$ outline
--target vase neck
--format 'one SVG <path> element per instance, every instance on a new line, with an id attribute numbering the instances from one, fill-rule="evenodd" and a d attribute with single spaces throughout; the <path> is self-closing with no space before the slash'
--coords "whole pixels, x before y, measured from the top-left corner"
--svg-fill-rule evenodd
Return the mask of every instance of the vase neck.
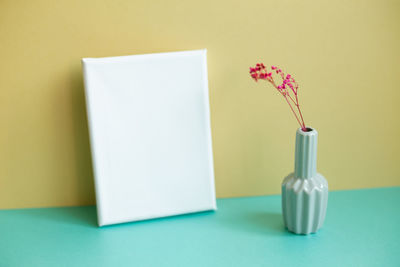
<path id="1" fill-rule="evenodd" d="M 313 177 L 316 175 L 316 170 L 317 148 L 318 134 L 316 130 L 311 128 L 311 131 L 307 132 L 302 131 L 301 128 L 297 130 L 296 135 L 295 158 L 295 172 L 294 170 L 295 177 L 305 179 Z"/>

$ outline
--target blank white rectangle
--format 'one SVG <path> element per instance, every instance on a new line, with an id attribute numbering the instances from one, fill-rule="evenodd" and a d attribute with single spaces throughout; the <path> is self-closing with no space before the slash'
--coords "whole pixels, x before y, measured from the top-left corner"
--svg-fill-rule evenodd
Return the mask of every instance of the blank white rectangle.
<path id="1" fill-rule="evenodd" d="M 216 209 L 210 121 L 206 54 L 206 50 L 189 51 L 103 58 L 83 58 L 83 66 L 90 136 L 95 178 L 96 194 L 99 226 L 105 225 L 181 214 Z"/>

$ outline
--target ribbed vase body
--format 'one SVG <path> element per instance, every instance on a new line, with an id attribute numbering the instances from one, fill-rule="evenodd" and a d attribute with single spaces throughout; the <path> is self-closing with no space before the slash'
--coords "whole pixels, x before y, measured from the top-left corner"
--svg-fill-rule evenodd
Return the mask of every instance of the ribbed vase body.
<path id="1" fill-rule="evenodd" d="M 285 226 L 289 229 L 288 230 L 297 234 L 306 234 L 315 233 L 318 229 L 322 227 L 326 213 L 328 198 L 328 184 L 325 178 L 316 171 L 318 133 L 315 129 L 309 128 L 311 131 L 305 132 L 300 129 L 297 130 L 296 135 L 295 162 L 295 171 L 286 177 L 282 184 L 282 209 Z"/>

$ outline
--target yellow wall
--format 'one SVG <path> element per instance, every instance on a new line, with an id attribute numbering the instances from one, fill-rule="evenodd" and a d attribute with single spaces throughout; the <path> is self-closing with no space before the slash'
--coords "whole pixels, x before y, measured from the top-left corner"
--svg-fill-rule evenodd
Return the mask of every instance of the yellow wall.
<path id="1" fill-rule="evenodd" d="M 270 87 L 254 83 L 248 76 L 248 67 L 259 61 L 282 66 L 296 77 L 301 86 L 300 96 L 306 123 L 319 131 L 319 149 L 318 168 L 327 178 L 332 190 L 400 185 L 400 130 L 400 1 L 393 0 L 357 1 L 274 1 L 268 0 L 238 1 L 126 0 L 58 1 L 46 0 L 32 1 L 0 0 L 0 208 L 12 208 L 93 204 L 94 200 L 93 181 L 80 61 L 81 57 L 99 57 L 207 48 L 208 52 L 216 183 L 218 197 L 279 194 L 281 179 L 293 169 L 294 138 L 297 125 L 282 98 Z"/>

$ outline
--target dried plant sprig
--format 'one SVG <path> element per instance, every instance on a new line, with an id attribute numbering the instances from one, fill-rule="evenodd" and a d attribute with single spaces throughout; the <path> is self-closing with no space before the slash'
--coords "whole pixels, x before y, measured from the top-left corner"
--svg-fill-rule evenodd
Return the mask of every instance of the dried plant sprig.
<path id="1" fill-rule="evenodd" d="M 301 127 L 303 131 L 307 131 L 301 111 L 299 103 L 298 94 L 298 85 L 294 78 L 290 74 L 286 74 L 279 68 L 275 66 L 271 66 L 271 72 L 269 72 L 263 63 L 257 63 L 255 67 L 250 67 L 250 74 L 253 79 L 257 82 L 259 80 L 263 80 L 267 81 L 273 85 L 277 90 L 285 99 L 289 106 L 296 119 Z M 282 80 L 281 84 L 277 85 L 273 77 L 273 72 L 280 76 Z M 298 114 L 295 111 L 292 105 L 296 107 Z"/>

